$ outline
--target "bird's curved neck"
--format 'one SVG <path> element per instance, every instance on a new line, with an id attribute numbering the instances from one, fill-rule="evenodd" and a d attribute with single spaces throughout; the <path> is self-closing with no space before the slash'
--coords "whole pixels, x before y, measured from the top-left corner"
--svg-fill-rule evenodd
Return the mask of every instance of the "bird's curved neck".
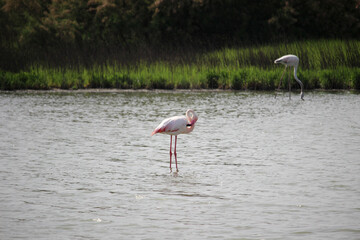
<path id="1" fill-rule="evenodd" d="M 303 83 L 298 79 L 297 74 L 297 70 L 298 66 L 296 66 L 298 65 L 294 66 L 294 77 L 296 81 L 300 84 L 301 88 L 301 92 L 303 92 Z"/>
<path id="2" fill-rule="evenodd" d="M 188 110 L 186 113 L 186 117 L 188 121 L 190 126 L 194 125 L 197 120 L 197 116 L 193 110 Z"/>

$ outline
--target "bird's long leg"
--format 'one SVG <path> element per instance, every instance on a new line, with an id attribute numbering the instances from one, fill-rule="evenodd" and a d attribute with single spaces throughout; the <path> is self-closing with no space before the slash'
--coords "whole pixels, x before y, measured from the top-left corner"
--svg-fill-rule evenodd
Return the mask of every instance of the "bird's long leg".
<path id="1" fill-rule="evenodd" d="M 178 172 L 177 159 L 176 147 L 177 141 L 177 134 L 175 137 L 175 145 L 174 152 L 176 167 L 176 172 Z"/>
<path id="2" fill-rule="evenodd" d="M 172 154 L 171 150 L 172 146 L 172 135 L 170 135 L 171 139 L 170 140 L 170 174 L 172 171 L 172 165 L 171 167 L 172 163 Z"/>
<path id="3" fill-rule="evenodd" d="M 277 90 L 278 91 L 279 91 L 282 83 L 282 80 L 286 71 L 287 67 L 286 65 L 285 67 L 281 77 Z M 275 93 L 275 99 L 276 97 L 276 91 Z"/>
<path id="4" fill-rule="evenodd" d="M 289 99 L 291 99 L 291 79 L 290 70 L 288 73 L 288 77 L 289 91 Z"/>

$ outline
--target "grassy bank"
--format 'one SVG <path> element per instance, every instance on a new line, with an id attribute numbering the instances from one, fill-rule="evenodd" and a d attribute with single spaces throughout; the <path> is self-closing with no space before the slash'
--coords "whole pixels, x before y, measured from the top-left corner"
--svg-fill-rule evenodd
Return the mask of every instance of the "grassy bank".
<path id="1" fill-rule="evenodd" d="M 298 76 L 302 81 L 306 89 L 320 88 L 325 89 L 360 89 L 360 41 L 320 40 L 316 41 L 306 41 L 287 44 L 276 44 L 263 46 L 238 48 L 229 48 L 203 53 L 194 53 L 190 58 L 177 55 L 172 57 L 170 52 L 167 60 L 152 61 L 140 58 L 136 63 L 131 64 L 117 63 L 110 63 L 85 68 L 81 66 L 61 68 L 50 68 L 44 65 L 36 64 L 26 70 L 16 73 L 0 71 L 0 88 L 4 90 L 27 89 L 45 89 L 58 88 L 67 89 L 100 88 L 143 89 L 190 89 L 211 88 L 251 90 L 271 90 L 276 88 L 279 82 L 283 67 L 273 63 L 276 58 L 289 53 L 299 56 L 300 62 Z M 298 84 L 293 80 L 293 88 L 298 88 Z M 283 89 L 287 83 L 283 80 Z"/>

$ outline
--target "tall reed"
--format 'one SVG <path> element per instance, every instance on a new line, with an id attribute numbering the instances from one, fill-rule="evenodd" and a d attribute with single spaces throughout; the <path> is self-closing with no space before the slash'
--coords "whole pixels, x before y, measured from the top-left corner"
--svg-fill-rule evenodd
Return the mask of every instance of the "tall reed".
<path id="1" fill-rule="evenodd" d="M 248 47 L 225 48 L 212 51 L 200 52 L 194 51 L 191 56 L 187 51 L 183 56 L 177 52 L 173 56 L 170 50 L 167 57 L 156 58 L 148 57 L 128 63 L 114 61 L 103 64 L 95 64 L 91 66 L 65 67 L 50 67 L 43 64 L 35 64 L 27 70 L 15 73 L 0 71 L 0 88 L 4 90 L 25 89 L 42 89 L 61 88 L 65 89 L 96 88 L 143 89 L 206 89 L 211 88 L 248 90 L 271 90 L 276 89 L 283 67 L 273 64 L 275 59 L 283 55 L 292 54 L 299 56 L 300 60 L 298 76 L 303 82 L 306 89 L 320 88 L 325 89 L 360 89 L 360 41 L 354 40 L 350 41 L 332 40 L 316 40 Z M 293 88 L 299 87 L 296 82 L 292 81 Z M 287 81 L 283 81 L 284 88 Z"/>

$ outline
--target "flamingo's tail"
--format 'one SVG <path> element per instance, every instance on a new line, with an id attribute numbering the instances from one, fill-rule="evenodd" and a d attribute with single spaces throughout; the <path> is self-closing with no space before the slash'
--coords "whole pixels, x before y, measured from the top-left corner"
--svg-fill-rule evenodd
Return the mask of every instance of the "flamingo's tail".
<path id="1" fill-rule="evenodd" d="M 158 133 L 160 129 L 158 129 L 158 128 L 154 130 L 151 134 L 151 136 L 152 136 L 157 133 Z"/>
<path id="2" fill-rule="evenodd" d="M 152 137 L 154 134 L 164 132 L 164 128 L 156 128 L 151 134 Z"/>

